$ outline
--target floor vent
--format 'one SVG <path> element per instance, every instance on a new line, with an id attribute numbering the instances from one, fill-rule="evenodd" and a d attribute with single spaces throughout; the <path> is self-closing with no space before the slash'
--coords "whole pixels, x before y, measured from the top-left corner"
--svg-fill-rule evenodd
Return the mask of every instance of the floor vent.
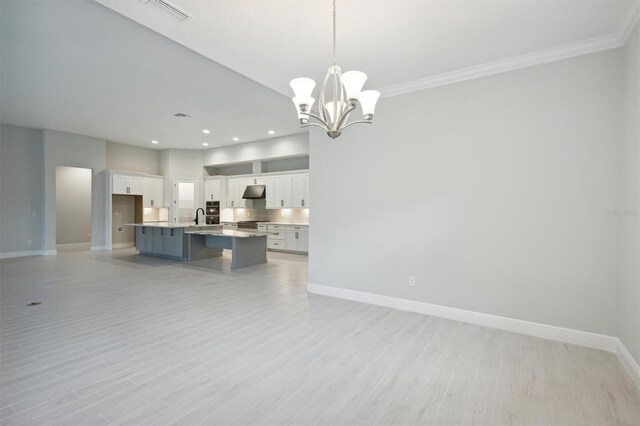
<path id="1" fill-rule="evenodd" d="M 143 0 L 146 5 L 153 7 L 168 17 L 173 21 L 177 23 L 182 23 L 192 18 L 190 15 L 168 2 L 163 0 Z"/>

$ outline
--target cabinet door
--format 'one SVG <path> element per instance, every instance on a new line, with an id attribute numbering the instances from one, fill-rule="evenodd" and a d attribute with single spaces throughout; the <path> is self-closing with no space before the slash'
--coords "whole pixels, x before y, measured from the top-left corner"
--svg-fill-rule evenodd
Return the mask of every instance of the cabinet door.
<path id="1" fill-rule="evenodd" d="M 128 193 L 127 188 L 128 188 L 127 183 L 127 176 L 113 175 L 112 180 L 112 194 L 126 194 Z"/>
<path id="2" fill-rule="evenodd" d="M 246 184 L 249 185 L 265 185 L 266 183 L 266 178 L 264 177 L 255 177 L 251 178 L 247 178 Z"/>
<path id="3" fill-rule="evenodd" d="M 142 187 L 143 185 L 143 178 L 141 177 L 129 176 L 127 179 L 129 190 L 129 194 L 138 195 L 142 195 L 143 193 Z"/>
<path id="4" fill-rule="evenodd" d="M 164 205 L 164 180 L 160 178 L 143 178 L 142 185 L 143 205 L 146 207 L 159 207 Z"/>
<path id="5" fill-rule="evenodd" d="M 291 204 L 293 208 L 301 208 L 305 207 L 306 191 L 306 174 L 297 174 L 291 176 L 292 196 Z"/>
<path id="6" fill-rule="evenodd" d="M 282 193 L 283 207 L 288 208 L 292 207 L 292 182 L 291 175 L 283 175 L 282 178 Z"/>
<path id="7" fill-rule="evenodd" d="M 166 229 L 161 229 L 163 230 L 162 234 L 162 254 L 169 256 L 172 256 L 173 250 L 173 243 L 174 243 L 172 235 L 173 231 L 173 229 L 168 228 Z"/>
<path id="8" fill-rule="evenodd" d="M 235 179 L 230 179 L 226 182 L 228 183 L 227 200 L 227 207 L 237 207 L 233 204 L 235 204 L 236 196 L 237 180 Z"/>
<path id="9" fill-rule="evenodd" d="M 146 241 L 144 233 L 149 229 L 141 226 L 137 226 L 136 229 L 136 249 L 139 251 L 147 251 L 146 246 Z"/>
<path id="10" fill-rule="evenodd" d="M 274 208 L 280 208 L 284 207 L 283 191 L 283 187 L 282 176 L 274 176 L 273 179 L 273 197 L 272 204 Z"/>
<path id="11" fill-rule="evenodd" d="M 295 251 L 297 250 L 297 232 L 295 231 L 286 231 L 286 237 L 285 246 L 286 250 L 290 250 Z"/>
<path id="12" fill-rule="evenodd" d="M 303 252 L 308 252 L 308 232 L 303 232 L 297 231 L 297 250 Z"/>
<path id="13" fill-rule="evenodd" d="M 205 190 L 205 201 L 221 201 L 222 197 L 221 196 L 221 180 L 208 180 L 204 182 Z"/>
<path id="14" fill-rule="evenodd" d="M 266 208 L 270 209 L 271 208 L 276 208 L 275 204 L 274 203 L 274 178 L 272 177 L 268 177 L 265 179 L 265 183 L 266 189 L 265 187 L 266 195 Z"/>
<path id="15" fill-rule="evenodd" d="M 174 228 L 170 230 L 171 247 L 171 251 L 167 254 L 171 256 L 178 257 L 184 257 L 184 249 L 183 245 L 184 241 L 184 228 Z"/>
<path id="16" fill-rule="evenodd" d="M 152 252 L 160 254 L 163 252 L 164 239 L 164 235 L 165 229 L 163 228 L 151 228 L 153 233 L 152 248 Z"/>

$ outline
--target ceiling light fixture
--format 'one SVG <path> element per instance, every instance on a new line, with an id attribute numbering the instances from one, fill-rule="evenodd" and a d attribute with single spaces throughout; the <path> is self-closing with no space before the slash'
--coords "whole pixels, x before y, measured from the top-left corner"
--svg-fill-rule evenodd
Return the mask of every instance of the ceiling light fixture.
<path id="1" fill-rule="evenodd" d="M 152 140 L 151 143 L 154 144 L 158 144 L 158 141 L 156 140 Z"/>
<path id="2" fill-rule="evenodd" d="M 270 130 L 269 129 L 268 134 L 273 135 L 275 134 L 275 131 L 274 130 Z"/>
<path id="3" fill-rule="evenodd" d="M 211 131 L 207 129 L 203 129 L 202 133 L 203 132 L 205 134 L 209 134 L 210 132 Z"/>
<path id="4" fill-rule="evenodd" d="M 207 142 L 203 142 L 202 145 L 204 146 L 208 146 L 208 143 Z"/>
<path id="5" fill-rule="evenodd" d="M 350 71 L 343 74 L 340 67 L 336 63 L 336 0 L 333 0 L 333 64 L 329 69 L 321 88 L 317 114 L 310 112 L 315 100 L 311 95 L 316 84 L 314 80 L 307 78 L 296 78 L 289 83 L 295 94 L 293 101 L 297 109 L 298 117 L 301 127 L 315 126 L 323 128 L 331 138 L 336 139 L 345 128 L 358 123 L 371 124 L 373 117 L 376 103 L 380 95 L 379 91 L 371 90 L 361 91 L 367 77 L 362 71 Z M 363 120 L 354 121 L 346 123 L 350 113 L 356 108 L 359 100 L 363 114 Z M 325 98 L 328 89 L 332 95 L 332 100 L 327 103 Z M 309 117 L 312 117 L 320 122 L 320 124 L 309 122 Z"/>
<path id="6" fill-rule="evenodd" d="M 235 142 L 239 141 L 239 138 L 238 137 L 233 137 L 233 141 L 237 141 Z"/>

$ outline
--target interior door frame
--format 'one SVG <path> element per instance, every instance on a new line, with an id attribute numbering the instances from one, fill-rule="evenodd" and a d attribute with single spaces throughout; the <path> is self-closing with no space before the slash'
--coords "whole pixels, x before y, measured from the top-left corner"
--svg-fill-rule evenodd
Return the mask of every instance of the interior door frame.
<path id="1" fill-rule="evenodd" d="M 195 209 L 200 208 L 200 180 L 196 178 L 174 178 L 172 184 L 172 203 L 170 207 L 171 223 L 177 223 L 177 207 L 178 191 L 177 187 L 178 183 L 194 183 L 194 216 L 195 214 Z"/>

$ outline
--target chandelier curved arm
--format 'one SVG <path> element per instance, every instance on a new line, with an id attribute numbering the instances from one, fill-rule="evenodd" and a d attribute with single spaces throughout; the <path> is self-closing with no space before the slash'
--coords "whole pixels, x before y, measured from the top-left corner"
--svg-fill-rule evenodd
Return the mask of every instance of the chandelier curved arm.
<path id="1" fill-rule="evenodd" d="M 345 125 L 342 129 L 343 130 L 350 126 L 354 124 L 372 124 L 372 121 L 370 120 L 357 120 L 359 121 L 354 121 L 349 123 Z"/>
<path id="2" fill-rule="evenodd" d="M 342 127 L 344 123 L 348 118 L 348 116 L 356 107 L 355 103 L 354 105 L 350 106 L 342 115 L 339 120 L 337 125 L 337 129 L 341 129 L 344 127 Z"/>
<path id="3" fill-rule="evenodd" d="M 320 124 L 314 123 L 307 123 L 300 126 L 303 127 L 317 127 L 321 128 L 325 131 L 328 131 L 328 129 L 324 126 Z"/>
<path id="4" fill-rule="evenodd" d="M 309 111 L 310 112 L 305 112 L 304 114 L 314 118 L 321 122 L 326 129 L 327 130 L 329 130 L 329 126 L 328 126 L 326 121 L 322 119 L 323 118 L 319 116 L 315 114 L 314 114 Z"/>

